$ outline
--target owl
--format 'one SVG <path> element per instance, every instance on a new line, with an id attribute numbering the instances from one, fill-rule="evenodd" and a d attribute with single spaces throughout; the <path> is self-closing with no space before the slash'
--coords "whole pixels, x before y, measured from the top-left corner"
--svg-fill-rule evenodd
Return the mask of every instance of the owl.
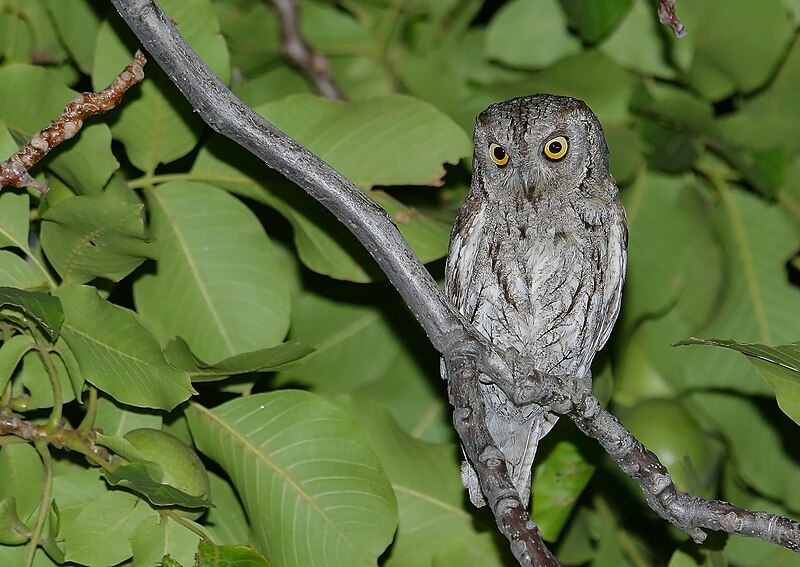
<path id="1" fill-rule="evenodd" d="M 465 318 L 500 351 L 515 351 L 529 360 L 541 372 L 592 381 L 590 367 L 595 354 L 606 343 L 619 312 L 627 257 L 627 221 L 614 180 L 609 172 L 608 151 L 600 123 L 584 102 L 572 98 L 550 95 L 532 95 L 494 104 L 477 116 L 474 137 L 474 171 L 468 195 L 459 211 L 451 236 L 445 275 L 445 293 Z M 510 476 L 525 505 L 529 502 L 532 465 L 539 440 L 552 429 L 557 417 L 535 403 L 517 407 L 487 378 L 479 383 L 489 433 L 507 460 Z M 462 479 L 475 506 L 485 505 L 474 470 L 466 461 L 462 467 Z"/>

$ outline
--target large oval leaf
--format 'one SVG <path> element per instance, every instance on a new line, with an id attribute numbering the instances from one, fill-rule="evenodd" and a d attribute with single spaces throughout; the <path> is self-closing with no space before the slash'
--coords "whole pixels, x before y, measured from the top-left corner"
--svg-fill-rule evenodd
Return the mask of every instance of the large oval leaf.
<path id="1" fill-rule="evenodd" d="M 363 399 L 339 396 L 335 401 L 360 422 L 369 433 L 373 446 L 388 474 L 397 497 L 400 522 L 398 532 L 386 562 L 386 567 L 429 567 L 435 565 L 458 565 L 462 567 L 497 567 L 512 563 L 502 561 L 498 547 L 494 541 L 494 526 L 471 513 L 474 508 L 466 509 L 465 490 L 460 479 L 459 461 L 460 453 L 457 447 L 451 444 L 433 445 L 414 439 L 400 429 L 385 410 Z M 439 556 L 446 556 L 454 546 L 469 550 L 459 563 L 438 562 Z"/>
<path id="2" fill-rule="evenodd" d="M 722 242 L 727 275 L 718 313 L 709 325 L 694 331 L 695 335 L 706 337 L 721 337 L 741 342 L 757 342 L 765 344 L 789 344 L 800 336 L 800 290 L 786 281 L 785 262 L 796 250 L 798 239 L 795 231 L 779 207 L 767 204 L 755 197 L 742 191 L 729 188 L 720 181 L 721 203 L 716 218 Z M 772 390 L 763 382 L 754 378 L 753 367 L 736 354 L 720 349 L 688 349 L 682 356 L 691 370 L 686 377 L 685 388 L 724 388 L 741 392 L 770 394 Z"/>
<path id="3" fill-rule="evenodd" d="M 336 279 L 364 282 L 385 277 L 358 240 L 328 211 L 319 203 L 286 180 L 267 173 L 263 165 L 230 141 L 217 137 L 201 150 L 190 174 L 191 179 L 212 184 L 266 204 L 278 210 L 293 226 L 295 241 L 300 259 L 309 269 Z M 446 252 L 448 229 L 445 225 L 379 191 L 368 191 L 370 195 L 385 208 L 421 261 L 426 263 L 441 258 Z M 259 169 L 265 170 L 263 176 Z"/>
<path id="4" fill-rule="evenodd" d="M 66 199 L 49 208 L 42 216 L 41 239 L 43 248 L 48 259 L 65 282 L 84 283 L 100 276 L 117 282 L 130 273 L 146 259 L 156 257 L 156 249 L 152 242 L 145 239 L 142 212 L 143 206 L 124 203 L 112 198 L 98 198 L 85 196 Z"/>
<path id="5" fill-rule="evenodd" d="M 388 480 L 370 445 L 366 431 L 342 410 L 315 395 L 299 391 L 283 391 L 235 399 L 212 410 L 193 404 L 186 412 L 197 447 L 220 464 L 231 478 L 248 512 L 258 546 L 275 564 L 284 567 L 305 567 L 313 565 L 332 567 L 373 567 L 392 539 L 397 521 L 396 503 Z"/>
<path id="6" fill-rule="evenodd" d="M 215 362 L 239 354 L 273 346 L 282 340 L 288 328 L 290 307 L 287 282 L 281 273 L 277 255 L 262 226 L 253 213 L 237 199 L 217 188 L 199 183 L 176 182 L 163 185 L 147 193 L 153 233 L 160 243 L 160 257 L 156 274 L 142 277 L 133 285 L 137 310 L 164 343 L 176 335 L 184 338 L 200 359 Z"/>
<path id="7" fill-rule="evenodd" d="M 154 336 L 142 326 L 132 312 L 112 304 L 100 298 L 93 287 L 69 285 L 61 287 L 56 294 L 63 304 L 65 316 L 61 334 L 77 360 L 85 379 L 120 402 L 141 407 L 159 408 L 169 410 L 189 398 L 193 391 L 188 375 L 168 365 Z"/>
<path id="8" fill-rule="evenodd" d="M 425 185 L 438 184 L 444 172 L 443 162 L 455 163 L 470 152 L 469 140 L 464 131 L 448 117 L 429 104 L 408 96 L 393 95 L 352 103 L 344 103 L 302 94 L 257 107 L 257 111 L 330 164 L 360 187 L 379 185 Z"/>
<path id="9" fill-rule="evenodd" d="M 503 5 L 489 24 L 486 45 L 487 54 L 492 58 L 509 65 L 531 68 L 545 67 L 568 55 L 572 55 L 580 52 L 580 41 L 567 31 L 567 18 L 556 0 L 514 0 Z"/>
<path id="10" fill-rule="evenodd" d="M 705 0 L 701 2 L 690 2 L 681 7 L 681 17 L 691 33 L 687 36 L 687 43 L 695 48 L 688 74 L 690 84 L 710 100 L 720 100 L 737 91 L 751 91 L 763 85 L 773 73 L 795 35 L 793 27 L 780 0 L 762 0 L 756 3 L 749 0 Z"/>

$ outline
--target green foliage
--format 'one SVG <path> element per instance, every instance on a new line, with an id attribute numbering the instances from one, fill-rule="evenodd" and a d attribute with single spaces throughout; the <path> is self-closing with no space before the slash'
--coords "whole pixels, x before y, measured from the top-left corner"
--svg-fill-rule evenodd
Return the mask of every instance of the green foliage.
<path id="1" fill-rule="evenodd" d="M 435 353 L 367 252 L 321 205 L 237 146 L 208 130 L 154 62 L 145 67 L 146 78 L 110 113 L 90 119 L 77 136 L 52 152 L 30 172 L 51 188 L 47 195 L 4 187 L 0 193 L 0 416 L 39 426 L 49 444 L 0 435 L 0 565 L 273 566 L 497 567 L 514 563 L 488 512 L 470 507 L 459 479 L 460 454 Z M 310 44 L 328 57 L 334 77 L 349 103 L 315 97 L 310 81 L 281 57 L 280 28 L 268 2 L 260 0 L 163 0 L 161 4 L 200 55 L 243 100 L 332 164 L 384 209 L 434 275 L 441 276 L 450 225 L 470 179 L 470 131 L 476 114 L 496 100 L 547 91 L 585 99 L 603 123 L 630 224 L 629 266 L 621 321 L 595 369 L 595 391 L 669 465 L 680 487 L 697 494 L 796 517 L 800 514 L 799 400 L 800 278 L 800 45 L 798 0 L 682 0 L 677 4 L 690 36 L 678 42 L 659 24 L 650 0 L 348 1 L 301 0 L 302 28 Z M 541 445 L 534 470 L 533 515 L 564 565 L 800 565 L 796 554 L 762 542 L 721 536 L 700 548 L 653 516 L 631 483 L 564 419 Z M 130 62 L 138 43 L 110 6 L 90 0 L 0 0 L 0 152 L 6 159 L 88 85 L 101 90 Z M 210 496 L 187 493 L 172 473 L 179 456 L 148 458 L 125 437 L 142 428 L 169 432 L 202 455 L 192 468 L 210 483 Z M 681 341 L 713 346 L 671 347 Z"/>

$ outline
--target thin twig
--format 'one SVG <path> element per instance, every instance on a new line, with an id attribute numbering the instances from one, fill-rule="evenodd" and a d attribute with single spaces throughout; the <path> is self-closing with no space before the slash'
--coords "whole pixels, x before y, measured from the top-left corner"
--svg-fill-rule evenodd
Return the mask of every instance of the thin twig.
<path id="1" fill-rule="evenodd" d="M 684 38 L 687 34 L 686 28 L 677 16 L 675 8 L 677 0 L 658 0 L 658 14 L 660 22 L 670 28 L 671 28 L 676 38 Z"/>
<path id="2" fill-rule="evenodd" d="M 12 435 L 29 442 L 44 442 L 53 447 L 59 449 L 73 450 L 82 453 L 98 465 L 103 466 L 107 465 L 111 459 L 111 454 L 104 448 L 96 444 L 96 430 L 82 431 L 61 427 L 54 429 L 47 426 L 38 425 L 26 420 L 0 413 L 0 436 Z"/>
<path id="3" fill-rule="evenodd" d="M 333 79 L 329 63 L 325 55 L 311 47 L 302 33 L 298 0 L 269 0 L 277 13 L 281 34 L 281 44 L 284 55 L 311 80 L 320 95 L 335 100 L 344 100 L 344 97 Z"/>
<path id="4" fill-rule="evenodd" d="M 143 69 L 146 59 L 141 51 L 137 51 L 134 61 L 105 89 L 97 93 L 81 93 L 67 105 L 61 115 L 53 122 L 35 135 L 16 153 L 0 165 L 0 186 L 33 187 L 43 194 L 47 192 L 48 187 L 31 176 L 28 171 L 54 148 L 63 142 L 75 136 L 82 127 L 85 119 L 93 115 L 107 112 L 117 106 L 128 89 L 142 80 L 144 76 Z"/>

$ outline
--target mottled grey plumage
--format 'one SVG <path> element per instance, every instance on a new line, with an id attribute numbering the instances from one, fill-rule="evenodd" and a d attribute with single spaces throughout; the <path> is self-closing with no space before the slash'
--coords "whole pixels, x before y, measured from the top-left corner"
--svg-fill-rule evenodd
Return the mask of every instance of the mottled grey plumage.
<path id="1" fill-rule="evenodd" d="M 608 151 L 600 124 L 585 103 L 571 98 L 536 94 L 492 105 L 477 117 L 474 139 L 474 170 L 470 191 L 460 210 L 451 237 L 446 270 L 446 292 L 454 304 L 477 329 L 502 350 L 513 349 L 532 360 L 536 369 L 545 373 L 574 375 L 591 380 L 590 366 L 597 351 L 606 343 L 618 314 L 626 263 L 627 230 L 624 210 L 618 198 L 618 190 L 608 170 Z M 489 432 L 508 460 L 511 477 L 524 503 L 528 503 L 532 463 L 539 440 L 551 429 L 557 418 L 539 405 L 514 406 L 495 384 L 480 383 Z M 465 462 L 461 474 L 474 505 L 485 504 L 473 468 Z M 559 152 L 566 145 L 564 156 L 553 159 Z"/>

